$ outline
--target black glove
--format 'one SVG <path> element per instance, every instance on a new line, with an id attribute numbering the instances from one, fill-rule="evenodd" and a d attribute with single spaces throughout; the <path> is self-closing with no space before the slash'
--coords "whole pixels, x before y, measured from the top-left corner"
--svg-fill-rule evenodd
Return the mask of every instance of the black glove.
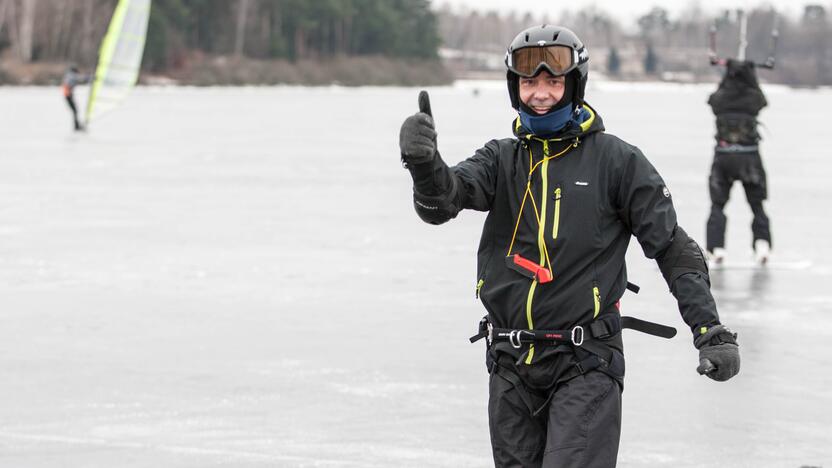
<path id="1" fill-rule="evenodd" d="M 419 95 L 419 112 L 407 118 L 402 125 L 400 133 L 400 147 L 402 160 L 406 165 L 421 164 L 433 161 L 437 150 L 436 138 L 437 134 L 435 130 L 427 91 L 421 91 Z"/>
<path id="2" fill-rule="evenodd" d="M 700 365 L 696 368 L 699 373 L 717 381 L 725 381 L 736 375 L 740 369 L 740 356 L 736 339 L 737 335 L 722 325 L 718 325 L 711 328 L 705 333 L 695 339 L 694 344 L 700 351 L 699 355 Z"/>

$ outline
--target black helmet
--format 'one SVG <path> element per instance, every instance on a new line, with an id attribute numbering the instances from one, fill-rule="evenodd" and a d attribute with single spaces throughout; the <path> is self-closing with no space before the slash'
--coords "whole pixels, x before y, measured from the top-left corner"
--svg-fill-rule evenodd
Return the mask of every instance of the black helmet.
<path id="1" fill-rule="evenodd" d="M 518 34 L 508 47 L 505 59 L 509 94 L 513 108 L 519 109 L 520 104 L 518 92 L 519 76 L 529 77 L 534 76 L 544 68 L 556 76 L 565 75 L 574 79 L 574 92 L 571 100 L 575 109 L 582 107 L 588 75 L 588 52 L 582 42 L 575 33 L 565 27 L 550 25 L 542 25 L 527 29 Z"/>

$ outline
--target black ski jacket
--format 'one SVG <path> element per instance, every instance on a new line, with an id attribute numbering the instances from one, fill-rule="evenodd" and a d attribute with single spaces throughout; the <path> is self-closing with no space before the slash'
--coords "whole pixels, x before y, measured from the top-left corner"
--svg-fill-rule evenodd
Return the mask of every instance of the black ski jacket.
<path id="1" fill-rule="evenodd" d="M 477 292 L 494 327 L 520 329 L 569 329 L 576 325 L 587 325 L 605 314 L 618 314 L 617 303 L 628 285 L 625 258 L 631 235 L 635 235 L 647 257 L 658 260 L 671 245 L 678 223 L 669 190 L 655 169 L 638 148 L 604 132 L 602 120 L 591 107 L 585 106 L 590 113 L 589 119 L 579 126 L 575 125 L 556 138 L 543 139 L 525 132 L 517 119 L 514 123 L 515 138 L 489 141 L 471 157 L 449 168 L 438 155 L 433 162 L 409 168 L 414 179 L 414 201 L 417 213 L 426 221 L 436 224 L 446 221 L 465 208 L 488 212 L 478 251 L 477 274 Z M 675 279 L 670 286 L 685 321 L 693 331 L 719 323 L 706 272 L 689 272 Z M 545 268 L 551 267 L 554 280 L 542 283 L 507 267 L 506 256 L 517 254 Z M 526 346 L 528 364 L 535 360 L 533 347 Z M 620 334 L 612 345 L 621 350 Z"/>

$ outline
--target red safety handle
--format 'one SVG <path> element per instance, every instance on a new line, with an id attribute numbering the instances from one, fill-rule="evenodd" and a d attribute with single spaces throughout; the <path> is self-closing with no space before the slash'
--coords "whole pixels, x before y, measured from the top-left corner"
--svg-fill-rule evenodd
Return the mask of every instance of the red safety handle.
<path id="1" fill-rule="evenodd" d="M 528 259 L 524 258 L 518 254 L 513 254 L 512 259 L 513 263 L 523 269 L 531 273 L 537 279 L 539 283 L 547 283 L 553 280 L 553 276 L 551 271 Z"/>

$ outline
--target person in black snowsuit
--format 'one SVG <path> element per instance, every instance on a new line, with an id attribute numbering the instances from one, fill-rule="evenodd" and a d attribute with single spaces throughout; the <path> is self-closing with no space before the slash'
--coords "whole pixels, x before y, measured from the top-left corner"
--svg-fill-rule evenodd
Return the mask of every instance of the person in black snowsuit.
<path id="1" fill-rule="evenodd" d="M 709 181 L 709 191 L 712 204 L 707 226 L 706 249 L 716 263 L 721 262 L 724 254 L 726 223 L 727 219 L 723 211 L 729 197 L 732 185 L 737 181 L 741 182 L 753 214 L 752 229 L 752 244 L 758 260 L 762 263 L 766 262 L 771 243 L 769 219 L 763 208 L 763 202 L 767 197 L 767 181 L 758 146 L 760 136 L 757 130 L 757 115 L 768 103 L 758 83 L 753 62 L 730 59 L 726 63 L 726 70 L 717 90 L 709 98 L 708 102 L 716 117 L 716 143 Z"/>
<path id="2" fill-rule="evenodd" d="M 589 55 L 578 37 L 566 28 L 546 25 L 525 30 L 513 40 L 506 57 L 509 100 L 520 115 L 511 124 L 515 137 L 491 141 L 454 167 L 449 167 L 437 151 L 436 136 L 427 93 L 420 94 L 420 112 L 405 119 L 400 132 L 401 159 L 412 176 L 415 212 L 426 222 L 437 225 L 456 217 L 463 208 L 487 212 L 478 253 L 477 293 L 487 311 L 476 338 L 487 337 L 486 363 L 490 374 L 488 413 L 494 461 L 498 467 L 615 467 L 621 426 L 621 395 L 624 373 L 621 328 L 634 328 L 656 334 L 658 325 L 619 316 L 618 302 L 628 286 L 624 254 L 634 234 L 648 257 L 656 260 L 700 351 L 700 371 L 721 382 L 739 372 L 739 354 L 735 334 L 721 324 L 709 286 L 708 272 L 701 249 L 678 225 L 670 193 L 661 177 L 639 149 L 605 132 L 600 114 L 584 101 Z"/>
<path id="3" fill-rule="evenodd" d="M 62 92 L 71 111 L 73 116 L 74 130 L 79 131 L 84 129 L 83 124 L 79 121 L 78 112 L 74 97 L 74 90 L 77 85 L 89 82 L 89 76 L 81 74 L 76 66 L 70 66 L 65 73 L 62 80 Z"/>

